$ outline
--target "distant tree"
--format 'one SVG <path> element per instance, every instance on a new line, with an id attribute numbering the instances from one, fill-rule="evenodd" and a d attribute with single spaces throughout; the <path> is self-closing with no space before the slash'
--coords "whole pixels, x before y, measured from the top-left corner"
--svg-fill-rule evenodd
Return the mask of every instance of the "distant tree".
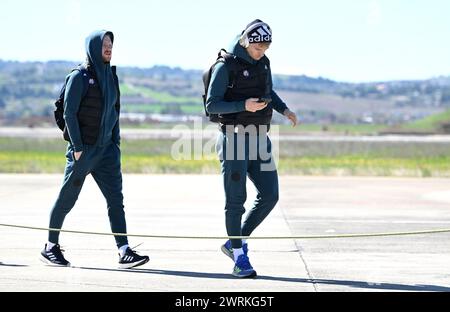
<path id="1" fill-rule="evenodd" d="M 447 89 L 443 91 L 441 101 L 444 103 L 448 102 L 449 104 L 450 102 L 450 89 Z"/>
<path id="2" fill-rule="evenodd" d="M 179 104 L 169 104 L 164 108 L 162 109 L 161 113 L 164 114 L 169 114 L 178 115 L 183 114 L 183 112 Z"/>

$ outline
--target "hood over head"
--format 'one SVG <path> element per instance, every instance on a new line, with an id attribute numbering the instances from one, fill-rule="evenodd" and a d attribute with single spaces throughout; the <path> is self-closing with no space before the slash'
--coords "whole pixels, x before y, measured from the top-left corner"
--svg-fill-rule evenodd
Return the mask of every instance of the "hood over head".
<path id="1" fill-rule="evenodd" d="M 86 52 L 89 63 L 93 68 L 95 72 L 98 81 L 102 90 L 105 91 L 105 85 L 106 81 L 109 77 L 111 72 L 110 63 L 104 63 L 102 54 L 103 42 L 104 37 L 108 34 L 111 38 L 111 40 L 114 44 L 114 34 L 110 31 L 102 30 L 98 30 L 93 32 L 87 37 L 85 42 Z"/>

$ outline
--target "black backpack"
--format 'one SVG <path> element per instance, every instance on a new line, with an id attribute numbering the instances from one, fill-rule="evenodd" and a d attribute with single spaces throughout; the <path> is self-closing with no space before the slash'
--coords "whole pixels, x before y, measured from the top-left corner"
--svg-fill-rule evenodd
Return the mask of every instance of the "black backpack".
<path id="1" fill-rule="evenodd" d="M 68 77 L 67 77 L 62 87 L 58 98 L 54 104 L 56 109 L 54 110 L 54 114 L 55 122 L 60 130 L 64 131 L 65 127 L 64 112 L 64 106 L 65 94 Z M 84 65 L 79 64 L 77 68 L 72 69 L 71 73 L 75 71 L 79 71 L 82 73 L 83 81 L 83 87 L 82 100 L 86 96 L 89 86 L 89 80 L 94 78 L 94 76 L 88 68 Z"/>
<path id="2" fill-rule="evenodd" d="M 64 131 L 65 127 L 64 112 L 64 107 L 65 93 L 68 77 L 62 87 L 58 98 L 54 104 L 55 106 L 54 115 L 55 121 L 59 129 Z M 90 85 L 89 81 L 92 79 L 96 80 L 95 75 L 89 68 L 86 64 L 79 64 L 78 67 L 72 70 L 71 73 L 78 70 L 82 73 L 83 81 L 83 90 L 81 102 L 87 93 Z M 120 94 L 119 83 L 118 78 L 116 72 L 116 66 L 111 66 L 112 71 L 119 98 L 120 98 Z M 120 100 L 116 105 L 116 109 L 119 114 L 120 112 Z"/>
<path id="3" fill-rule="evenodd" d="M 203 102 L 204 106 L 205 115 L 209 118 L 210 121 L 215 123 L 219 122 L 219 118 L 218 114 L 209 114 L 206 108 L 207 96 L 213 70 L 216 65 L 221 62 L 225 64 L 228 70 L 229 78 L 229 83 L 228 88 L 233 88 L 237 69 L 237 65 L 236 58 L 233 54 L 229 53 L 224 49 L 221 49 L 218 54 L 216 61 L 209 69 L 204 72 L 202 78 L 204 86 Z"/>

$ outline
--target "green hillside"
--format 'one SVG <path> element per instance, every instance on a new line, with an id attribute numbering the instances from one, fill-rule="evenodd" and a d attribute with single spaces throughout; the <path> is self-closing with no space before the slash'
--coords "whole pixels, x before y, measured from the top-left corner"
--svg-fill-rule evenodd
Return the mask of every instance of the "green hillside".
<path id="1" fill-rule="evenodd" d="M 350 133 L 372 133 L 389 126 L 408 123 L 405 129 L 428 131 L 435 128 L 441 117 L 440 113 L 450 109 L 450 77 L 441 77 L 420 81 L 402 81 L 363 83 L 348 83 L 338 82 L 323 78 L 314 78 L 303 76 L 273 75 L 274 88 L 291 109 L 296 112 L 305 128 L 318 129 L 324 131 Z M 118 67 L 118 73 L 121 84 L 122 96 L 121 100 L 123 113 L 139 113 L 137 118 L 126 117 L 123 121 L 137 127 L 150 122 L 164 122 L 181 120 L 187 115 L 194 117 L 203 116 L 203 105 L 201 97 L 203 92 L 202 70 L 187 70 L 162 66 L 148 68 Z M 53 105 L 66 76 L 77 64 L 63 61 L 39 62 L 7 62 L 0 60 L 0 126 L 39 126 L 52 124 Z M 282 116 L 274 113 L 275 123 L 287 123 Z M 170 115 L 162 119 L 158 114 Z"/>
<path id="2" fill-rule="evenodd" d="M 450 110 L 445 111 L 445 112 L 432 115 L 420 120 L 404 125 L 403 128 L 409 130 L 413 130 L 433 132 L 445 132 L 445 124 L 450 124 Z"/>

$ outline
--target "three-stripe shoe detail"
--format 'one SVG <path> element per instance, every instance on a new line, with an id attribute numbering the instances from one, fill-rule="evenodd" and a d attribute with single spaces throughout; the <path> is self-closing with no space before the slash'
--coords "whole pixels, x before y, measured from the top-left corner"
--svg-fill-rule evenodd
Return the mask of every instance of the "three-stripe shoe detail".
<path id="1" fill-rule="evenodd" d="M 61 249 L 59 245 L 55 245 L 53 248 L 48 251 L 47 250 L 47 246 L 46 244 L 43 250 L 42 249 L 40 260 L 45 263 L 47 264 L 61 266 L 70 266 L 70 263 L 65 259 Z"/>
<path id="2" fill-rule="evenodd" d="M 134 251 L 130 248 L 127 248 L 126 252 L 125 253 L 121 258 L 119 254 L 119 268 L 124 269 L 129 269 L 135 267 L 140 266 L 148 262 L 150 257 L 146 256 L 141 256 L 139 255 Z"/>

